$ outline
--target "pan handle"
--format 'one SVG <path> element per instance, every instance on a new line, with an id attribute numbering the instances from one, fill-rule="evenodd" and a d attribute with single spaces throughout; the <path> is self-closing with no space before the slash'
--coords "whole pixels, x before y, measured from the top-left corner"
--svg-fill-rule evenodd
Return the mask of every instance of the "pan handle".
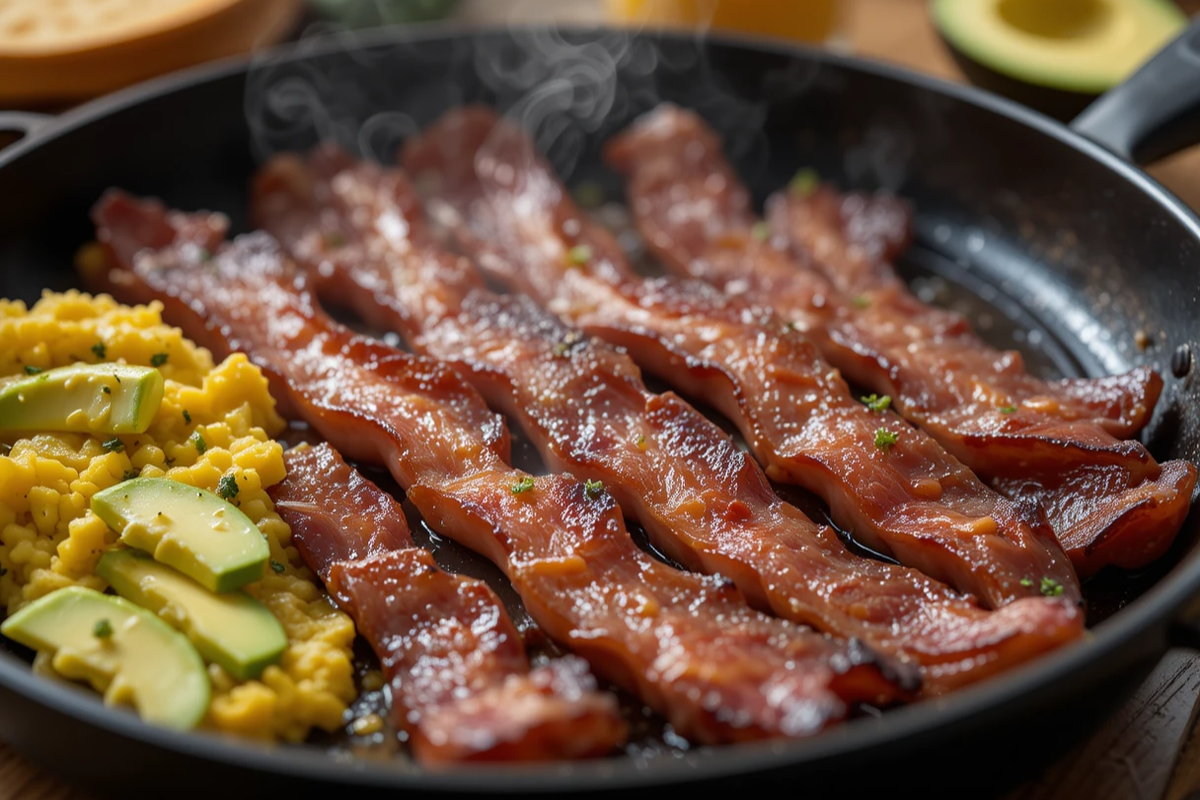
<path id="1" fill-rule="evenodd" d="M 0 134 L 16 134 L 16 137 L 9 141 L 4 141 L 0 147 L 5 147 L 21 139 L 29 137 L 55 118 L 52 115 L 20 111 L 0 111 Z"/>
<path id="2" fill-rule="evenodd" d="M 1124 83 L 1103 95 L 1082 112 L 1070 125 L 1073 129 L 1126 159 L 1140 165 L 1152 162 L 1200 141 L 1200 17 L 1178 38 L 1156 55 Z"/>

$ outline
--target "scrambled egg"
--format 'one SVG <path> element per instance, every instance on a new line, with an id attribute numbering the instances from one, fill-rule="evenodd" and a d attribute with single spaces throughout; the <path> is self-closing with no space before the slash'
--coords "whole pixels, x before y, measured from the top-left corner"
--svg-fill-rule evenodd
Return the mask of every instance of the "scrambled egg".
<path id="1" fill-rule="evenodd" d="M 23 303 L 0 300 L 0 376 L 17 375 L 26 371 L 105 361 L 157 366 L 166 380 L 165 396 L 155 421 L 144 434 L 122 436 L 123 450 L 105 450 L 99 437 L 81 434 L 45 433 L 22 438 L 0 436 L 0 605 L 7 614 L 54 590 L 74 584 L 104 590 L 107 585 L 93 573 L 101 554 L 117 545 L 117 535 L 89 509 L 92 495 L 129 477 L 165 477 L 215 492 L 222 477 L 233 475 L 239 490 L 233 501 L 269 540 L 273 568 L 262 581 L 244 587 L 280 620 L 290 642 L 279 665 L 268 667 L 259 680 L 238 682 L 214 664 L 209 666 L 213 692 L 205 727 L 262 739 L 303 740 L 313 727 L 336 730 L 355 695 L 351 648 L 356 633 L 351 619 L 333 607 L 290 543 L 290 529 L 275 512 L 266 489 L 285 477 L 281 446 L 271 438 L 284 428 L 261 372 L 239 353 L 214 366 L 210 353 L 186 340 L 178 329 L 162 324 L 160 305 L 124 307 L 108 297 L 47 293 L 29 310 Z"/>

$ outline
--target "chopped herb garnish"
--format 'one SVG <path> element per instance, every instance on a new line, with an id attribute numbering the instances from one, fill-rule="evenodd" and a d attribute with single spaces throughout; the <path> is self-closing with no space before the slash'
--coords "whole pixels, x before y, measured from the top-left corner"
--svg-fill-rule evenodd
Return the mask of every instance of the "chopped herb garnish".
<path id="1" fill-rule="evenodd" d="M 239 492 L 239 488 L 237 484 L 236 477 L 231 473 L 221 478 L 218 484 L 218 493 L 224 500 L 230 500 L 237 496 Z"/>
<path id="2" fill-rule="evenodd" d="M 1044 596 L 1051 597 L 1061 596 L 1065 588 L 1057 581 L 1048 577 L 1042 577 L 1040 585 L 1040 591 Z"/>
<path id="3" fill-rule="evenodd" d="M 602 481 L 598 480 L 587 480 L 585 483 L 585 493 L 589 499 L 595 499 L 601 497 L 604 493 L 604 485 Z"/>
<path id="4" fill-rule="evenodd" d="M 535 485 L 535 481 L 533 477 L 526 476 L 516 483 L 512 485 L 511 490 L 513 494 L 522 494 L 531 491 Z"/>
<path id="5" fill-rule="evenodd" d="M 636 439 L 635 443 L 638 448 L 642 450 L 646 449 L 647 445 L 646 436 L 639 434 Z"/>
<path id="6" fill-rule="evenodd" d="M 875 447 L 885 452 L 898 441 L 898 434 L 894 432 L 890 431 L 885 428 L 878 428 L 875 433 L 874 443 Z"/>
<path id="7" fill-rule="evenodd" d="M 200 260 L 204 262 L 211 261 L 213 257 L 213 253 L 206 248 L 202 247 L 198 249 L 198 255 Z"/>
<path id="8" fill-rule="evenodd" d="M 124 472 L 122 477 L 122 481 L 127 481 L 138 477 L 140 473 L 136 470 L 131 469 Z"/>
<path id="9" fill-rule="evenodd" d="M 277 574 L 282 573 L 285 571 L 284 565 L 277 561 L 271 559 L 270 565 L 272 570 Z"/>
<path id="10" fill-rule="evenodd" d="M 820 182 L 820 178 L 817 172 L 810 168 L 802 168 L 795 175 L 791 181 L 789 187 L 792 192 L 804 197 L 811 195 L 819 186 Z"/>
<path id="11" fill-rule="evenodd" d="M 193 433 L 191 440 L 197 450 L 198 454 L 203 455 L 207 449 L 207 445 L 201 434 L 198 431 Z"/>
<path id="12" fill-rule="evenodd" d="M 784 323 L 783 328 L 783 332 L 787 333 L 795 330 L 795 323 L 789 321 Z"/>
<path id="13" fill-rule="evenodd" d="M 565 358 L 569 356 L 575 345 L 579 343 L 582 339 L 581 335 L 576 331 L 571 331 L 560 341 L 555 344 L 552 350 L 554 356 L 560 358 Z"/>
<path id="14" fill-rule="evenodd" d="M 102 392 L 106 394 L 111 394 L 111 388 L 108 386 L 102 386 Z"/>
<path id="15" fill-rule="evenodd" d="M 159 367 L 167 363 L 169 356 L 166 352 L 153 354 L 150 358 L 150 364 L 154 367 Z"/>
<path id="16" fill-rule="evenodd" d="M 891 399 L 889 395 L 885 395 L 881 397 L 873 394 L 859 398 L 871 411 L 880 412 L 886 411 L 890 406 Z"/>
<path id="17" fill-rule="evenodd" d="M 107 639 L 111 638 L 114 632 L 111 624 L 109 620 L 105 618 L 96 622 L 93 628 L 93 634 L 96 638 L 103 639 Z"/>
<path id="18" fill-rule="evenodd" d="M 862 309 L 869 307 L 870 303 L 869 299 L 863 295 L 856 295 L 850 300 L 855 307 Z"/>
<path id="19" fill-rule="evenodd" d="M 106 357 L 106 346 L 104 342 L 101 341 L 91 346 L 91 352 L 95 355 L 97 359 L 103 361 Z"/>
<path id="20" fill-rule="evenodd" d="M 121 384 L 121 380 L 119 376 L 115 373 L 112 375 L 119 385 Z"/>
<path id="21" fill-rule="evenodd" d="M 1011 414 L 1017 412 L 1017 406 L 1008 405 L 999 408 L 1000 413 L 1007 414 Z"/>
<path id="22" fill-rule="evenodd" d="M 24 371 L 29 375 L 35 375 L 43 372 L 45 369 L 29 365 L 24 366 Z"/>
<path id="23" fill-rule="evenodd" d="M 182 415 L 186 424 L 190 424 L 192 421 L 192 417 L 187 409 L 182 409 Z"/>
<path id="24" fill-rule="evenodd" d="M 605 200 L 605 193 L 602 187 L 593 182 L 583 182 L 576 187 L 573 194 L 576 203 L 583 208 L 590 209 L 598 208 L 604 204 Z"/>
<path id="25" fill-rule="evenodd" d="M 335 231 L 327 234 L 324 238 L 326 246 L 333 248 L 339 248 L 346 244 L 346 240 L 343 234 Z"/>
<path id="26" fill-rule="evenodd" d="M 1020 585 L 1024 587 L 1028 588 L 1033 586 L 1033 581 L 1029 578 L 1022 578 L 1020 581 Z"/>
<path id="27" fill-rule="evenodd" d="M 108 452 L 121 452 L 125 450 L 125 444 L 118 438 L 115 437 L 111 439 L 104 441 L 101 445 L 104 450 Z"/>
<path id="28" fill-rule="evenodd" d="M 582 266 L 590 262 L 593 256 L 593 249 L 588 245 L 584 244 L 572 247 L 567 253 L 567 261 L 570 266 Z"/>
<path id="29" fill-rule="evenodd" d="M 764 221 L 758 221 L 751 229 L 751 238 L 758 242 L 766 242 L 770 237 L 770 226 Z"/>

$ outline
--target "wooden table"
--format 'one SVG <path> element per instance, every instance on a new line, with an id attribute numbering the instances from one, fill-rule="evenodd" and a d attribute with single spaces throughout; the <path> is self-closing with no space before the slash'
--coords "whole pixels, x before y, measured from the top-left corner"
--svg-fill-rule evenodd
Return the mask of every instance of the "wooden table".
<path id="1" fill-rule="evenodd" d="M 1173 650 L 1116 716 L 1088 740 L 1034 780 L 1013 793 L 1012 800 L 1128 800 L 1200 800 L 1200 746 L 1195 709 L 1200 699 L 1200 655 Z M 853 49 L 859 54 L 886 60 L 952 80 L 963 78 L 944 50 L 929 23 L 924 0 L 849 0 L 849 31 Z M 513 16 L 544 20 L 552 17 L 585 21 L 602 19 L 599 3 L 592 0 L 466 0 L 460 13 L 472 21 L 503 19 Z M 0 744 L 0 800 L 89 800 L 89 795 L 64 785 Z M 1200 210 L 1200 146 L 1168 159 L 1150 169 L 1154 176 L 1191 205 Z M 1200 14 L 1200 0 L 1184 2 L 1191 12 Z"/>

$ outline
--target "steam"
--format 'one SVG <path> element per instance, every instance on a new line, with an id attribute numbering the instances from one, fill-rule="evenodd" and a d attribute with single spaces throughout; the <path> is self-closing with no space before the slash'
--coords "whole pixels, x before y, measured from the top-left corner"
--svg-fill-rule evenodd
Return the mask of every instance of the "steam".
<path id="1" fill-rule="evenodd" d="M 419 26 L 381 31 L 351 32 L 321 23 L 310 27 L 292 51 L 262 54 L 254 61 L 247 80 L 245 107 L 255 157 L 262 160 L 284 150 L 308 150 L 323 141 L 333 141 L 359 156 L 391 164 L 401 144 L 453 107 L 477 101 L 492 105 L 530 132 L 538 148 L 564 180 L 571 182 L 585 165 L 593 173 L 599 146 L 638 116 L 666 100 L 697 110 L 717 130 L 746 182 L 758 189 L 779 188 L 791 175 L 769 173 L 781 162 L 795 168 L 794 153 L 772 154 L 772 146 L 796 150 L 803 137 L 804 119 L 798 120 L 794 140 L 770 143 L 764 132 L 771 104 L 787 105 L 813 89 L 835 96 L 843 79 L 837 70 L 822 69 L 815 61 L 778 59 L 777 66 L 757 74 L 742 65 L 713 64 L 701 43 L 686 37 L 657 39 L 633 29 L 510 26 L 454 36 L 438 36 Z M 884 121 L 843 144 L 841 169 L 855 184 L 900 189 L 915 145 L 895 126 Z"/>

